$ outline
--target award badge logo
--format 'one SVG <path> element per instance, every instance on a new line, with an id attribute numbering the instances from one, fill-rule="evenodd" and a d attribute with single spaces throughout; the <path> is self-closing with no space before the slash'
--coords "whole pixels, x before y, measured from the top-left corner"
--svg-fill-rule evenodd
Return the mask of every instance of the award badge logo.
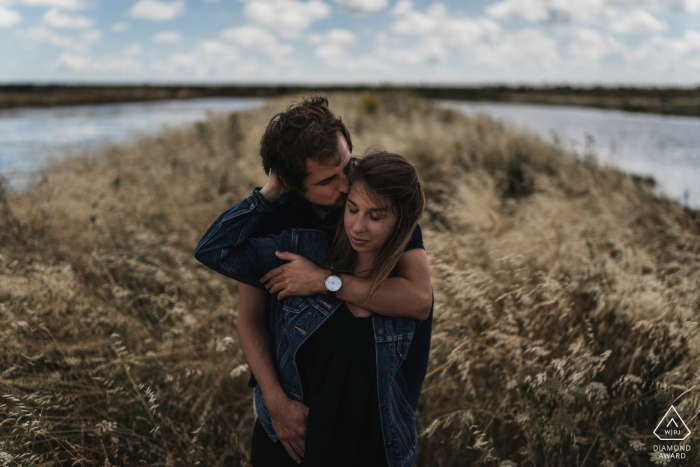
<path id="1" fill-rule="evenodd" d="M 654 433 L 660 441 L 684 441 L 691 433 L 684 421 L 672 405 L 668 410 L 655 429 Z M 691 450 L 690 444 L 664 444 L 662 445 L 654 445 L 652 459 L 686 459 L 686 452 Z"/>
<path id="2" fill-rule="evenodd" d="M 684 440 L 691 434 L 690 431 L 681 417 L 672 405 L 657 426 L 654 433 L 661 441 L 680 441 Z"/>

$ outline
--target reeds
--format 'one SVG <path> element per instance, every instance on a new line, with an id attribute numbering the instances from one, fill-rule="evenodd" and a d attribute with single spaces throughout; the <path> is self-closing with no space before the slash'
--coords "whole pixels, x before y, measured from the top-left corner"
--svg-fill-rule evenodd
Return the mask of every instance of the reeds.
<path id="1" fill-rule="evenodd" d="M 623 173 L 506 127 L 484 116 L 469 118 L 413 97 L 396 94 L 330 94 L 331 105 L 351 129 L 356 155 L 377 144 L 410 158 L 418 167 L 429 203 L 422 224 L 436 296 L 431 360 L 417 415 L 420 437 L 418 466 L 487 465 L 641 465 L 653 463 L 654 428 L 672 403 L 693 433 L 697 432 L 700 397 L 696 388 L 700 378 L 700 217 Z M 202 267 L 191 257 L 195 242 L 218 214 L 266 181 L 257 154 L 258 142 L 269 118 L 291 100 L 278 98 L 258 109 L 228 116 L 214 116 L 191 127 L 170 129 L 126 145 L 110 146 L 54 166 L 26 193 L 1 195 L 0 214 L 0 448 L 0 464 L 17 465 L 247 465 L 253 423 L 252 392 L 246 385 L 247 369 L 236 338 L 237 284 Z"/>

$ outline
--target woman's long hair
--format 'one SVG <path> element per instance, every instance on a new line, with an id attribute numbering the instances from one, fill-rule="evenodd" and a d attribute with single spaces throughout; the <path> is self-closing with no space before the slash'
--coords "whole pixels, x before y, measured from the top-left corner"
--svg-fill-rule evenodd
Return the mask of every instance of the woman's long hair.
<path id="1" fill-rule="evenodd" d="M 369 293 L 364 303 L 371 299 L 392 271 L 404 251 L 414 229 L 421 218 L 425 207 L 425 198 L 415 167 L 402 156 L 384 151 L 374 151 L 359 159 L 353 159 L 351 168 L 347 176 L 349 187 L 358 184 L 363 184 L 368 195 L 378 204 L 388 201 L 397 221 L 388 240 L 375 259 L 372 272 Z M 353 267 L 356 254 L 345 231 L 343 214 L 339 220 L 334 238 L 326 259 L 325 265 L 333 270 L 347 270 Z"/>

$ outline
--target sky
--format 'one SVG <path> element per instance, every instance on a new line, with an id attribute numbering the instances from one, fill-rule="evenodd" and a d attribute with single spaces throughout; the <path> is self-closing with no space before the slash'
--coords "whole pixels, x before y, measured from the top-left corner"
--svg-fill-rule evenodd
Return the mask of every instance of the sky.
<path id="1" fill-rule="evenodd" d="M 333 83 L 480 84 L 667 85 L 696 86 L 700 84 L 700 0 L 447 0 L 443 1 L 401 0 L 0 0 L 0 82 L 181 83 Z"/>

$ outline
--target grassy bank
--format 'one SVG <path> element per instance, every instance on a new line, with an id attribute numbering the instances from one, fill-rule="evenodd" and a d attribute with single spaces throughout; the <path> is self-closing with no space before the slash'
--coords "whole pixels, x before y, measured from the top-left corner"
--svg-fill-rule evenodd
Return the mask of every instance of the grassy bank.
<path id="1" fill-rule="evenodd" d="M 474 101 L 487 101 L 594 107 L 648 113 L 691 116 L 700 116 L 700 88 L 605 87 L 535 86 L 377 86 L 357 85 L 341 86 L 319 85 L 311 89 L 326 92 L 358 92 L 389 93 L 400 92 L 426 98 Z M 87 105 L 125 102 L 218 97 L 273 97 L 305 92 L 311 87 L 300 85 L 241 85 L 235 86 L 213 85 L 209 86 L 177 85 L 126 85 L 120 86 L 98 85 L 54 85 L 16 84 L 12 85 L 0 85 L 0 108 L 41 107 L 64 105 Z"/>
<path id="2" fill-rule="evenodd" d="M 406 156 L 418 166 L 429 204 L 422 224 L 436 296 L 431 361 L 417 414 L 421 442 L 416 466 L 501 465 L 649 465 L 657 439 L 652 432 L 672 403 L 693 433 L 682 445 L 698 439 L 700 404 L 700 216 L 652 193 L 644 183 L 616 170 L 598 167 L 593 156 L 570 155 L 530 134 L 517 133 L 485 117 L 469 118 L 413 97 L 390 94 L 331 94 L 331 104 L 349 125 L 357 155 L 375 143 Z M 17 465 L 247 465 L 253 420 L 252 395 L 236 336 L 237 284 L 200 266 L 192 257 L 193 245 L 218 214 L 266 181 L 257 154 L 258 142 L 269 118 L 290 101 L 284 97 L 252 111 L 224 116 L 125 145 L 108 147 L 49 169 L 42 181 L 27 192 L 0 198 L 0 450 L 10 454 Z M 696 445 L 686 458 L 670 465 L 697 465 Z"/>

